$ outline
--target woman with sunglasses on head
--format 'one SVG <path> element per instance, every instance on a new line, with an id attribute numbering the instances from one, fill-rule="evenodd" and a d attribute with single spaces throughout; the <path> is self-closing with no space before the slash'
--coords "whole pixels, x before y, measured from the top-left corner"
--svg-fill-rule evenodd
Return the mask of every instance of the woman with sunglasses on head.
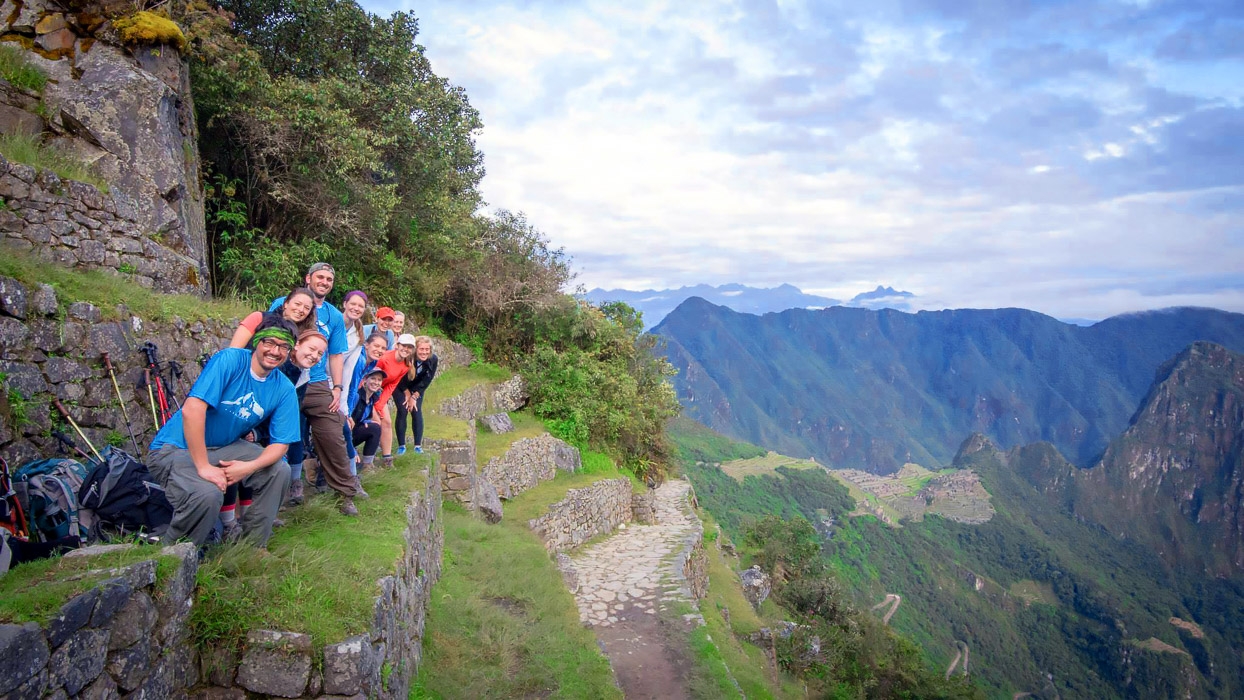
<path id="1" fill-rule="evenodd" d="M 311 290 L 304 287 L 294 287 L 279 307 L 272 312 L 257 311 L 250 314 L 239 324 L 229 344 L 230 348 L 246 348 L 263 320 L 266 313 L 274 313 L 279 317 L 292 323 L 297 333 L 316 329 L 315 298 Z"/>

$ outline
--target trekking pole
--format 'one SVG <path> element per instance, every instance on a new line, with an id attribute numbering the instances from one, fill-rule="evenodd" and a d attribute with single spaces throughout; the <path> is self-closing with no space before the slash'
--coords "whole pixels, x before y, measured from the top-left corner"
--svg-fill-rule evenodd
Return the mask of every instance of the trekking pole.
<path id="1" fill-rule="evenodd" d="M 156 404 L 151 382 L 151 375 L 150 368 L 144 369 L 144 382 L 146 386 L 150 404 L 153 420 L 153 425 L 156 430 L 162 427 L 158 417 Z"/>
<path id="2" fill-rule="evenodd" d="M 13 523 L 14 535 L 24 540 L 30 540 L 29 527 L 21 503 L 13 486 L 12 478 L 7 461 L 0 457 L 0 498 L 11 504 L 14 514 Z"/>
<path id="3" fill-rule="evenodd" d="M 177 395 L 177 391 L 173 380 L 182 376 L 182 369 L 180 364 L 174 360 L 168 360 L 165 365 L 169 378 L 166 382 L 169 389 L 168 393 L 179 411 L 182 406 L 181 402 Z M 184 384 L 184 378 L 181 383 Z"/>
<path id="4" fill-rule="evenodd" d="M 108 352 L 102 352 L 102 358 L 108 372 L 118 398 L 118 402 L 122 411 L 126 426 L 137 458 L 140 452 L 133 429 L 118 382 Z"/>
<path id="5" fill-rule="evenodd" d="M 149 341 L 140 348 L 146 355 L 150 372 L 149 377 L 149 382 L 154 382 L 154 391 L 160 411 L 161 426 L 169 420 L 172 413 L 169 409 L 167 394 L 160 371 L 157 346 Z"/>
<path id="6" fill-rule="evenodd" d="M 51 435 L 60 443 L 59 450 L 61 454 L 65 454 L 65 447 L 69 448 L 75 453 L 80 456 L 86 461 L 93 461 L 91 457 L 68 436 L 64 433 L 60 431 L 52 431 Z"/>
<path id="7" fill-rule="evenodd" d="M 176 379 L 183 397 L 188 398 L 191 387 L 186 378 L 183 366 L 178 362 L 171 359 L 168 363 L 171 371 Z"/>
<path id="8" fill-rule="evenodd" d="M 74 420 L 59 398 L 53 398 L 53 404 L 63 415 L 79 436 L 88 447 L 102 465 L 105 461 Z"/>

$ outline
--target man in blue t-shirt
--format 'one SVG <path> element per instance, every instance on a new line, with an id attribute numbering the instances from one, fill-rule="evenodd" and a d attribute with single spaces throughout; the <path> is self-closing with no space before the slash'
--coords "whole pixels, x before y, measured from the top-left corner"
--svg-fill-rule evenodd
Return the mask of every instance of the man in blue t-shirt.
<path id="1" fill-rule="evenodd" d="M 355 496 L 366 497 L 357 491 L 355 481 L 350 471 L 350 462 L 345 444 L 344 431 L 345 417 L 338 409 L 348 397 L 343 395 L 344 385 L 342 379 L 344 356 L 348 348 L 345 324 L 341 312 L 325 300 L 333 287 L 336 273 L 330 264 L 318 261 L 310 267 L 304 282 L 316 297 L 316 312 L 318 329 L 328 340 L 327 352 L 317 365 L 311 368 L 309 382 L 302 401 L 302 410 L 307 419 L 319 464 L 328 484 L 342 496 L 340 511 L 346 515 L 355 516 L 359 514 L 353 502 Z M 275 300 L 270 310 L 275 311 L 283 303 L 284 298 Z"/>
<path id="2" fill-rule="evenodd" d="M 283 458 L 289 445 L 300 440 L 298 402 L 293 385 L 281 372 L 272 372 L 285 361 L 294 343 L 293 325 L 277 316 L 266 317 L 252 339 L 253 350 L 227 348 L 215 354 L 200 373 L 181 409 L 158 431 L 149 448 L 148 467 L 164 487 L 175 512 L 165 536 L 167 543 L 186 538 L 201 546 L 206 542 L 217 520 L 227 486 L 242 482 L 255 494 L 241 521 L 243 537 L 257 546 L 265 547 L 289 483 L 289 467 Z M 256 425 L 270 418 L 271 443 L 265 448 L 243 439 Z"/>

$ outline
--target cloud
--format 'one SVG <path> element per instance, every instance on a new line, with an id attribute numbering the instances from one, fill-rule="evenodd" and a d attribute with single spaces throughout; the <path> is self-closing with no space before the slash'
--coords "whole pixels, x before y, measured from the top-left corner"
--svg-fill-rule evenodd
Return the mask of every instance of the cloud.
<path id="1" fill-rule="evenodd" d="M 488 167 L 482 194 L 492 206 L 521 211 L 574 257 L 580 282 L 590 287 L 673 288 L 699 283 L 771 286 L 785 282 L 844 299 L 882 284 L 910 290 L 924 306 L 1022 306 L 1065 317 L 1093 317 L 1174 303 L 1204 303 L 1244 311 L 1243 291 L 1220 280 L 1244 276 L 1244 144 L 1240 66 L 1231 47 L 1235 10 L 1212 2 L 1113 2 L 1037 4 L 1017 1 L 885 0 L 869 3 L 741 0 L 536 3 L 478 1 L 420 7 L 421 39 L 437 73 L 466 88 L 486 125 L 478 140 Z M 393 0 L 363 4 L 374 11 L 401 9 Z M 1177 38 L 1204 28 L 1203 38 Z"/>

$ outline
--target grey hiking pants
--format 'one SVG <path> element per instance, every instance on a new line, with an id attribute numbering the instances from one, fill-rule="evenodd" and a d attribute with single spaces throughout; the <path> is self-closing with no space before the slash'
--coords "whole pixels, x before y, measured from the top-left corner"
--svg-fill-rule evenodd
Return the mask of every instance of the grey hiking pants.
<path id="1" fill-rule="evenodd" d="M 217 520 L 225 493 L 199 476 L 188 451 L 172 445 L 166 445 L 148 455 L 147 463 L 153 475 L 165 488 L 167 497 L 174 508 L 172 521 L 164 536 L 165 542 L 170 543 L 186 537 L 200 547 L 206 542 Z M 252 503 L 245 511 L 241 520 L 243 538 L 256 546 L 264 547 L 272 533 L 273 522 L 280 506 L 285 501 L 290 481 L 290 469 L 285 459 L 256 471 L 241 482 L 253 490 Z M 258 457 L 265 448 L 255 443 L 239 440 L 229 445 L 208 450 L 208 459 L 213 464 L 228 460 L 250 460 Z"/>

